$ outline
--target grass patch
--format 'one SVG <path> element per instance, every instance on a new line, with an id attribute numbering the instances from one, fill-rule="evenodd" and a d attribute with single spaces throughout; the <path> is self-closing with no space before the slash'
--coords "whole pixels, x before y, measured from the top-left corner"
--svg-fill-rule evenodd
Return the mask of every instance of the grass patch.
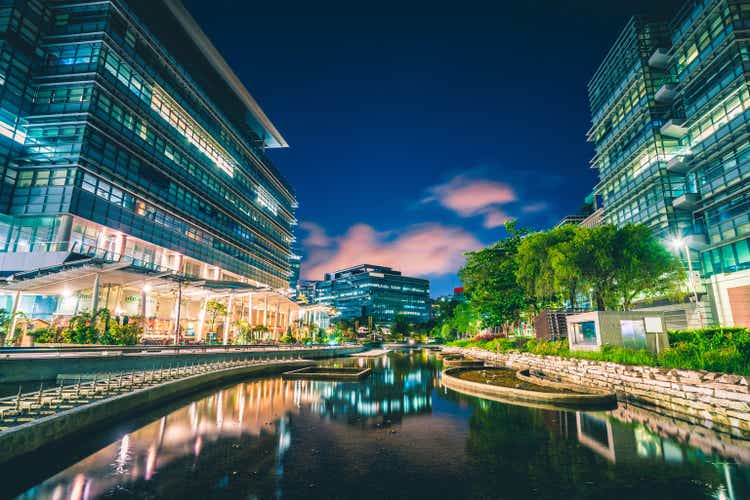
<path id="1" fill-rule="evenodd" d="M 625 365 L 658 366 L 672 368 L 710 371 L 743 375 L 750 375 L 750 330 L 743 328 L 710 328 L 706 329 L 669 332 L 670 347 L 661 352 L 658 356 L 646 350 L 638 350 L 606 345 L 599 352 L 581 351 L 570 351 L 566 340 L 544 342 L 523 338 L 482 337 L 469 340 L 457 340 L 446 345 L 465 348 L 478 348 L 496 352 L 528 352 L 534 354 L 612 362 Z"/>

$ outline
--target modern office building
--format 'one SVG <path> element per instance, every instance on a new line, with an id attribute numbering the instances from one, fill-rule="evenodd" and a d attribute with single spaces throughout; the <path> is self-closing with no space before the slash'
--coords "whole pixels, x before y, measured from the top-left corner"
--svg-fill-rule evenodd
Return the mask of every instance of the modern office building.
<path id="1" fill-rule="evenodd" d="M 158 289 L 174 297 L 176 282 L 191 283 L 186 295 L 213 290 L 225 292 L 254 289 L 288 289 L 292 275 L 296 200 L 294 191 L 266 157 L 267 148 L 286 147 L 287 143 L 179 0 L 8 0 L 0 11 L 0 144 L 0 273 L 12 278 L 4 288 L 8 295 L 6 308 L 32 307 L 41 295 L 74 299 L 51 301 L 49 316 L 104 306 L 157 320 L 150 328 L 159 330 L 173 319 L 172 307 L 150 295 Z M 186 305 L 182 318 L 202 314 Z M 287 300 L 274 300 L 286 311 Z"/>
<path id="2" fill-rule="evenodd" d="M 702 322 L 729 325 L 750 325 L 750 182 L 750 140 L 748 124 L 750 56 L 750 3 L 733 0 L 690 0 L 671 20 L 631 19 L 590 81 L 588 89 L 593 126 L 587 135 L 597 149 L 591 165 L 599 171 L 600 181 L 595 190 L 601 201 L 596 212 L 604 223 L 646 223 L 668 246 L 671 242 L 692 270 L 690 287 L 700 299 L 700 306 L 691 308 Z"/>
<path id="3" fill-rule="evenodd" d="M 371 316 L 376 325 L 389 325 L 397 314 L 403 314 L 415 323 L 429 322 L 431 311 L 429 285 L 429 280 L 404 276 L 398 271 L 388 267 L 366 264 L 362 264 L 330 273 L 326 273 L 324 280 L 317 282 L 315 289 L 315 303 L 330 305 L 337 311 L 337 319 L 365 319 Z"/>

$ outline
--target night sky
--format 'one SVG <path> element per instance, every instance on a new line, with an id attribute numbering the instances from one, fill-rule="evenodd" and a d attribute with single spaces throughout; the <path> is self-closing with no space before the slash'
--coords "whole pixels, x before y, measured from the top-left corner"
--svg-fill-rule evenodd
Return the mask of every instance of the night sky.
<path id="1" fill-rule="evenodd" d="M 564 1 L 474 2 L 354 2 L 337 5 L 309 2 L 305 8 L 277 2 L 267 8 L 250 1 L 183 0 L 191 12 L 291 146 L 270 151 L 270 157 L 295 188 L 300 205 L 298 238 L 304 247 L 303 278 L 321 279 L 323 272 L 364 262 L 394 266 L 405 273 L 431 278 L 433 296 L 443 295 L 459 284 L 455 272 L 463 262 L 462 251 L 493 243 L 503 236 L 502 222 L 515 217 L 523 227 L 542 228 L 554 225 L 563 215 L 576 213 L 596 182 L 596 172 L 588 166 L 594 150 L 584 137 L 590 126 L 586 84 L 631 14 L 670 15 L 683 3 L 677 0 Z"/>

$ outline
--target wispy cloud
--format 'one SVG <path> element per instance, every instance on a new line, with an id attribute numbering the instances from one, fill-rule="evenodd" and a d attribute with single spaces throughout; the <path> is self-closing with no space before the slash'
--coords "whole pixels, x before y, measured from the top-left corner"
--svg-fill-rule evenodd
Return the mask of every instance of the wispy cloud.
<path id="1" fill-rule="evenodd" d="M 464 217 L 484 213 L 488 207 L 513 202 L 518 198 L 510 185 L 500 182 L 483 179 L 475 179 L 460 175 L 447 182 L 429 188 L 429 196 L 422 200 L 427 203 L 434 201 Z"/>
<path id="2" fill-rule="evenodd" d="M 308 232 L 304 240 L 307 257 L 303 264 L 302 275 L 304 279 L 322 279 L 324 273 L 363 263 L 379 264 L 396 268 L 407 274 L 416 276 L 441 275 L 455 272 L 464 262 L 463 251 L 479 249 L 481 244 L 474 236 L 460 228 L 448 226 L 437 223 L 429 223 L 410 226 L 401 231 L 380 232 L 366 224 L 358 224 L 351 226 L 342 236 L 330 237 L 318 224 L 306 223 L 300 226 Z M 327 242 L 321 246 L 316 243 Z"/>
<path id="3" fill-rule="evenodd" d="M 518 198 L 513 188 L 508 184 L 492 180 L 471 177 L 464 175 L 457 175 L 447 182 L 428 188 L 428 194 L 421 203 L 437 203 L 463 217 L 484 216 L 483 225 L 487 228 L 497 227 L 512 219 L 501 207 L 508 204 L 516 202 Z"/>
<path id="4" fill-rule="evenodd" d="M 537 202 L 522 206 L 521 209 L 524 213 L 537 213 L 545 210 L 549 207 L 546 202 Z"/>

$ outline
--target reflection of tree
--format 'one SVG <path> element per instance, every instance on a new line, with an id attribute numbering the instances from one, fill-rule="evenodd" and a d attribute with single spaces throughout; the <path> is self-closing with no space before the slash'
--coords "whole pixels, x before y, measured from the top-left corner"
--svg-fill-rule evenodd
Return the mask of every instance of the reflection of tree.
<path id="1" fill-rule="evenodd" d="M 474 413 L 470 420 L 470 433 L 467 446 L 471 468 L 476 477 L 471 483 L 476 497 L 491 497 L 499 494 L 509 498 L 619 498 L 626 495 L 630 498 L 700 498 L 712 496 L 723 483 L 721 473 L 709 463 L 668 464 L 652 460 L 643 460 L 614 464 L 593 453 L 583 450 L 577 441 L 559 434 L 545 422 L 545 411 L 472 399 Z"/>

